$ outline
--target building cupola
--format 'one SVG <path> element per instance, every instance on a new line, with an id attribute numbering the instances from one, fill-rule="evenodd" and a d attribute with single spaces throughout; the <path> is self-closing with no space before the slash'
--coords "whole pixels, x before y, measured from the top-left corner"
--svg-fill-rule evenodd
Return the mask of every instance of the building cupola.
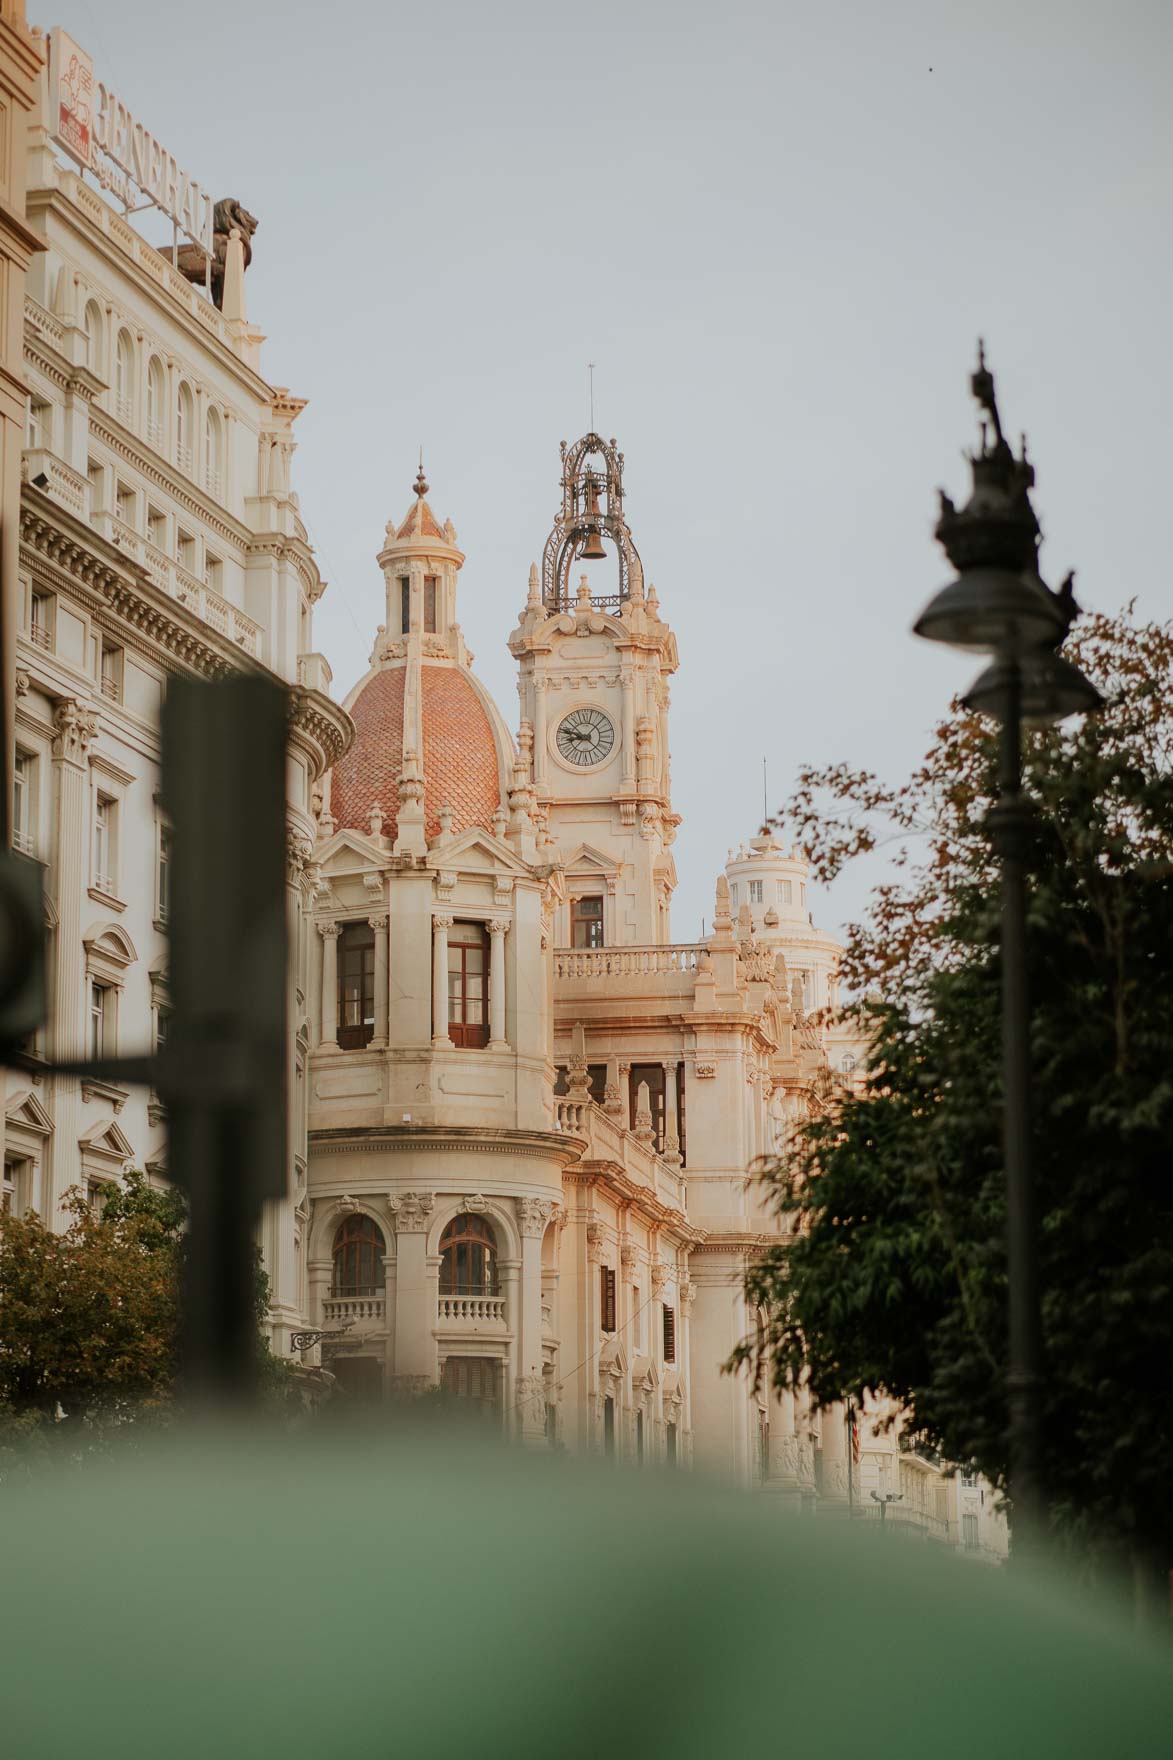
<path id="1" fill-rule="evenodd" d="M 572 570 L 576 562 L 598 563 L 606 559 L 608 541 L 615 551 L 617 562 L 617 591 L 608 592 L 602 570 L 589 583 L 589 600 L 596 610 L 617 610 L 630 599 L 643 600 L 642 567 L 623 513 L 623 456 L 614 439 L 606 441 L 592 431 L 570 446 L 562 441 L 562 503 L 544 547 L 541 580 L 541 599 L 547 614 L 575 609 L 582 592 L 571 585 Z"/>

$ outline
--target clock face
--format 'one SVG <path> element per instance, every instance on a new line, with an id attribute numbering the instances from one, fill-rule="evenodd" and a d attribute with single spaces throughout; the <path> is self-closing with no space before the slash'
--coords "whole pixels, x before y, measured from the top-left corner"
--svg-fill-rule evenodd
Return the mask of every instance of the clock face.
<path id="1" fill-rule="evenodd" d="M 561 723 L 557 731 L 557 748 L 564 761 L 579 767 L 588 767 L 600 764 L 610 756 L 615 744 L 615 730 L 610 720 L 601 710 L 592 707 L 573 710 Z"/>

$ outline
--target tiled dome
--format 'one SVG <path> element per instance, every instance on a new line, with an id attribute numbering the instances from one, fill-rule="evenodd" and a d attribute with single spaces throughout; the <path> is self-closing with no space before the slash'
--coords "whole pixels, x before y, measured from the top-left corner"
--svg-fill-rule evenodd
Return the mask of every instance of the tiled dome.
<path id="1" fill-rule="evenodd" d="M 490 718 L 467 672 L 455 666 L 425 662 L 421 666 L 423 749 L 419 755 L 424 778 L 425 833 L 430 840 L 439 830 L 438 810 L 447 805 L 453 809 L 452 829 L 457 833 L 472 827 L 488 829 L 501 800 L 499 755 Z M 331 812 L 337 826 L 367 831 L 370 811 L 378 803 L 384 815 L 384 834 L 394 837 L 398 805 L 398 778 L 403 762 L 403 735 L 406 664 L 401 662 L 374 673 L 348 708 L 357 730 L 354 744 L 332 770 Z"/>

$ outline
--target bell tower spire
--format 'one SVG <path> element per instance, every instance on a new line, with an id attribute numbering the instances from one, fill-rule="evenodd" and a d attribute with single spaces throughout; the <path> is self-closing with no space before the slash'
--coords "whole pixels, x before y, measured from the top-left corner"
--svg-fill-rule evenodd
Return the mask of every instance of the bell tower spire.
<path id="1" fill-rule="evenodd" d="M 539 581 L 531 570 L 529 593 L 509 646 L 518 662 L 522 720 L 532 731 L 532 781 L 536 801 L 566 866 L 570 899 L 588 898 L 607 944 L 659 944 L 669 938 L 669 903 L 676 879 L 670 848 L 679 819 L 671 809 L 668 729 L 669 679 L 678 662 L 675 638 L 660 615 L 654 589 L 645 597 L 642 565 L 625 516 L 622 452 L 592 430 L 572 445 L 561 444 L 561 504 L 545 543 Z M 613 551 L 617 577 L 602 566 Z"/>

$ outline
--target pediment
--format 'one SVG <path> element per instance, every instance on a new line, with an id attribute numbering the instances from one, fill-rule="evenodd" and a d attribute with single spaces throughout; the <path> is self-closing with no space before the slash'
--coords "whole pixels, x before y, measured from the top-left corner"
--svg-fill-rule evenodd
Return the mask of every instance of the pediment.
<path id="1" fill-rule="evenodd" d="M 110 921 L 93 924 L 83 937 L 83 943 L 89 956 L 98 955 L 120 967 L 124 968 L 137 960 L 138 956 L 129 936 L 119 923 Z"/>
<path id="2" fill-rule="evenodd" d="M 121 1165 L 134 1158 L 133 1147 L 115 1120 L 108 1119 L 97 1123 L 79 1138 L 79 1147 L 85 1152 L 108 1159 Z"/>
<path id="3" fill-rule="evenodd" d="M 15 1096 L 8 1102 L 5 1115 L 7 1123 L 46 1136 L 50 1135 L 54 1128 L 53 1122 L 33 1091 L 29 1090 Z"/>
<path id="4" fill-rule="evenodd" d="M 617 874 L 622 865 L 621 859 L 604 853 L 593 846 L 582 843 L 563 861 L 563 866 L 567 874 L 577 877 L 584 873 L 593 873 L 611 875 Z"/>
<path id="5" fill-rule="evenodd" d="M 491 837 L 482 829 L 470 828 L 455 837 L 442 848 L 432 848 L 429 852 L 429 867 L 436 869 L 462 869 L 477 872 L 504 872 L 520 877 L 529 875 L 531 871 L 528 865 L 518 857 L 508 845 Z"/>
<path id="6" fill-rule="evenodd" d="M 621 1342 L 616 1341 L 604 1348 L 599 1360 L 599 1375 L 623 1377 L 628 1372 L 629 1360 Z"/>
<path id="7" fill-rule="evenodd" d="M 355 868 L 346 861 L 347 856 L 356 860 L 362 870 L 379 869 L 386 867 L 388 859 L 387 850 L 372 838 L 348 826 L 338 830 L 315 850 L 313 859 L 325 872 L 353 873 Z"/>
<path id="8" fill-rule="evenodd" d="M 654 1391 L 659 1383 L 659 1372 L 654 1357 L 636 1354 L 632 1363 L 632 1387 L 647 1391 Z"/>

